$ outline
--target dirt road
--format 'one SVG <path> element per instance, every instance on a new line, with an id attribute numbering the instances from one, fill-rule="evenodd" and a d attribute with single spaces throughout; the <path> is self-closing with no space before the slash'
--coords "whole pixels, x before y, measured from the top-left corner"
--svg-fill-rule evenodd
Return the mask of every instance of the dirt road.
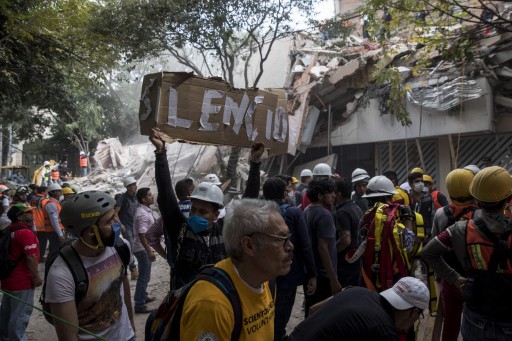
<path id="1" fill-rule="evenodd" d="M 169 279 L 168 266 L 164 259 L 157 256 L 157 260 L 153 265 L 151 279 L 148 288 L 149 296 L 157 296 L 157 301 L 149 304 L 149 308 L 157 308 L 160 302 L 165 296 L 169 287 Z M 56 334 L 53 326 L 48 323 L 41 312 L 34 310 L 27 331 L 30 341 L 53 341 L 57 340 Z M 302 288 L 299 287 L 295 303 L 287 329 L 290 333 L 295 326 L 303 320 L 303 312 L 302 308 L 303 296 Z M 431 340 L 431 330 L 433 323 L 433 319 L 426 313 L 424 319 L 420 320 L 418 327 L 418 340 Z M 148 314 L 136 314 L 135 317 L 137 340 L 144 340 L 144 327 Z M 35 299 L 35 306 L 40 307 L 39 300 L 41 288 L 37 288 Z M 133 299 L 136 281 L 130 281 L 132 299 Z M 44 274 L 44 265 L 40 265 L 39 271 Z"/>

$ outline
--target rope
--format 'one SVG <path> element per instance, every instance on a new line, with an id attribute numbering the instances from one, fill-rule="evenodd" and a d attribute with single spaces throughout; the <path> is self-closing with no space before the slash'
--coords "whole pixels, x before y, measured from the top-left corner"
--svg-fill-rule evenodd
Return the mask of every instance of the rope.
<path id="1" fill-rule="evenodd" d="M 44 314 L 49 316 L 73 327 L 78 329 L 80 331 L 94 337 L 99 340 L 107 341 L 107 340 L 89 331 L 62 318 L 50 313 L 19 298 L 1 289 L 0 288 L 0 293 L 1 293 L 20 302 L 37 310 L 43 313 Z"/>

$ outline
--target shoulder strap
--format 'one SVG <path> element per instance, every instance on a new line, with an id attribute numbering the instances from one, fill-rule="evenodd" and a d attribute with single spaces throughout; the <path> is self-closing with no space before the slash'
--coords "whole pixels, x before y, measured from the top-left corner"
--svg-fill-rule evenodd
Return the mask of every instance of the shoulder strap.
<path id="1" fill-rule="evenodd" d="M 78 254 L 74 248 L 70 245 L 65 245 L 67 246 L 62 247 L 60 251 L 61 256 L 69 268 L 72 274 L 75 284 L 75 303 L 78 304 L 85 296 L 87 292 L 88 288 L 88 276 L 85 268 Z"/>
<path id="2" fill-rule="evenodd" d="M 443 212 L 448 219 L 448 225 L 446 226 L 450 226 L 454 224 L 456 220 L 451 211 L 450 206 L 444 206 L 443 208 Z"/>
<path id="3" fill-rule="evenodd" d="M 190 289 L 197 281 L 202 280 L 208 281 L 218 287 L 226 296 L 229 300 L 233 308 L 234 314 L 234 320 L 235 324 L 231 336 L 231 341 L 235 341 L 239 340 L 242 328 L 242 309 L 240 299 L 232 281 L 228 274 L 224 270 L 214 267 L 205 267 L 194 281 L 189 286 L 181 297 L 173 317 L 172 319 L 173 327 L 171 330 L 170 340 L 179 340 L 180 336 L 180 324 L 184 303 Z"/>
<path id="4" fill-rule="evenodd" d="M 489 229 L 481 217 L 479 217 L 473 220 L 474 224 L 486 237 L 489 240 L 495 245 L 495 249 L 493 253 L 489 262 L 488 269 L 489 271 L 494 272 L 497 270 L 498 263 L 503 270 L 507 267 L 507 259 L 510 259 L 512 257 L 511 250 L 507 248 L 507 241 L 512 232 L 509 228 L 505 233 L 502 234 L 500 238 L 494 235 Z"/>
<path id="5" fill-rule="evenodd" d="M 130 263 L 130 251 L 129 247 L 125 244 L 123 240 L 119 239 L 116 242 L 115 246 L 114 246 L 117 252 L 121 259 L 124 266 L 126 273 L 127 268 Z"/>

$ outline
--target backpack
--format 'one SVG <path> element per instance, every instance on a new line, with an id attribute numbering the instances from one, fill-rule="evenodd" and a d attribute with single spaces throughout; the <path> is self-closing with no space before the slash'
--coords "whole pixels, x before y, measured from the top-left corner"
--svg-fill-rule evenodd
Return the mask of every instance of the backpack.
<path id="1" fill-rule="evenodd" d="M 363 277 L 368 287 L 374 290 L 384 290 L 392 286 L 397 275 L 401 277 L 409 275 L 411 260 L 421 252 L 421 244 L 425 235 L 422 217 L 420 214 L 413 212 L 415 241 L 411 252 L 407 251 L 405 234 L 402 231 L 406 228 L 398 218 L 398 212 L 400 204 L 392 202 L 386 204 L 378 203 L 364 214 L 359 225 L 361 239 L 359 247 L 352 256 L 352 260 L 362 257 L 363 261 Z"/>
<path id="2" fill-rule="evenodd" d="M 227 273 L 222 269 L 216 268 L 211 265 L 205 265 L 194 280 L 180 288 L 170 291 L 157 310 L 153 311 L 148 317 L 145 327 L 145 341 L 168 341 L 180 339 L 180 323 L 184 305 L 188 292 L 195 283 L 200 280 L 208 281 L 218 287 L 221 291 L 229 300 L 233 308 L 235 324 L 231 336 L 232 341 L 239 340 L 242 329 L 242 311 L 240 299 L 231 279 Z M 275 303 L 276 283 L 274 279 L 269 282 L 270 291 Z"/>
<path id="3" fill-rule="evenodd" d="M 42 306 L 45 319 L 53 325 L 53 318 L 51 315 L 51 309 L 50 304 L 45 302 L 45 296 L 48 273 L 52 265 L 59 255 L 62 257 L 72 274 L 75 284 L 75 300 L 76 306 L 86 296 L 88 288 L 88 275 L 79 255 L 72 244 L 76 239 L 74 239 L 67 242 L 61 246 L 58 253 L 52 253 L 48 255 L 45 264 L 44 282 L 40 298 L 40 302 Z M 125 269 L 125 274 L 130 261 L 130 249 L 120 238 L 116 243 L 115 247 L 116 251 L 121 259 Z"/>
<path id="4" fill-rule="evenodd" d="M 186 297 L 191 288 L 197 281 L 202 280 L 208 281 L 218 287 L 229 300 L 233 308 L 235 324 L 231 336 L 232 341 L 239 340 L 242 328 L 242 311 L 240 299 L 232 281 L 228 274 L 223 270 L 210 265 L 203 268 L 196 278 L 191 282 L 178 289 L 170 291 L 155 313 L 150 315 L 146 323 L 145 341 L 167 341 L 180 339 L 180 322 Z"/>
<path id="5" fill-rule="evenodd" d="M 475 210 L 479 208 L 475 205 L 471 205 L 464 208 L 454 216 L 451 209 L 452 207 L 449 205 L 443 207 L 443 212 L 448 219 L 447 227 L 452 225 L 456 223 L 455 222 L 463 220 L 466 221 L 471 219 L 473 215 Z"/>
<path id="6" fill-rule="evenodd" d="M 17 227 L 10 228 L 8 227 L 0 231 L 0 280 L 4 280 L 9 276 L 23 256 L 21 256 L 16 260 L 11 260 L 9 257 L 10 249 L 10 245 L 12 237 L 12 233 L 16 231 L 21 229 L 28 228 L 24 226 L 15 226 Z"/>

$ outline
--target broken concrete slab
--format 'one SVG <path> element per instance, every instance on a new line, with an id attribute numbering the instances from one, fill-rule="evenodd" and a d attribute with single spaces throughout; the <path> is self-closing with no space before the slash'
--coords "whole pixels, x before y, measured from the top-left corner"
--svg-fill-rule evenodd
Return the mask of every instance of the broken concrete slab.
<path id="1" fill-rule="evenodd" d="M 334 84 L 351 75 L 358 71 L 361 66 L 361 61 L 358 59 L 353 59 L 348 63 L 344 65 L 339 67 L 329 78 L 329 83 Z"/>

